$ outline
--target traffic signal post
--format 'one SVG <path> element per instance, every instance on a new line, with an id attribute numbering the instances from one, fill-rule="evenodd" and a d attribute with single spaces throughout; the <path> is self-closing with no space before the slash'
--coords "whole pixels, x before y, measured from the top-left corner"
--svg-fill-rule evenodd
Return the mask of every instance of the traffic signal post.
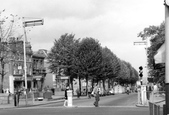
<path id="1" fill-rule="evenodd" d="M 165 67 L 165 93 L 166 105 L 164 109 L 166 113 L 166 115 L 169 115 L 169 52 L 168 54 L 169 50 L 169 0 L 165 0 L 164 2 L 165 10 L 165 45 L 166 43 L 165 48 L 166 52 L 166 56 L 165 60 L 166 58 Z"/>
<path id="2" fill-rule="evenodd" d="M 146 73 L 147 73 L 147 78 L 148 78 L 148 58 L 147 58 L 147 49 L 148 49 L 148 47 L 150 46 L 150 38 L 147 37 L 146 39 L 146 41 L 137 41 L 137 42 L 134 42 L 134 45 L 145 45 L 145 49 L 146 49 Z M 139 67 L 139 72 L 140 72 L 140 70 L 142 68 L 141 72 L 143 70 L 143 67 L 142 66 Z M 141 85 L 144 83 L 147 83 L 145 81 L 143 82 L 143 79 L 142 79 L 142 84 Z M 139 76 L 142 75 L 141 78 L 143 77 L 143 73 L 140 74 Z M 141 67 L 141 68 L 140 67 Z"/>
<path id="3" fill-rule="evenodd" d="M 139 68 L 139 72 L 140 82 L 142 86 L 144 84 L 142 83 L 143 81 L 142 82 L 143 72 L 143 67 L 141 65 Z"/>
<path id="4" fill-rule="evenodd" d="M 143 84 L 143 78 L 142 80 L 143 76 L 143 68 L 141 65 L 139 68 L 139 77 L 140 81 L 139 79 L 140 83 L 140 90 L 138 92 L 138 101 L 139 99 L 138 104 L 145 105 L 147 104 L 146 91 L 146 85 Z"/>

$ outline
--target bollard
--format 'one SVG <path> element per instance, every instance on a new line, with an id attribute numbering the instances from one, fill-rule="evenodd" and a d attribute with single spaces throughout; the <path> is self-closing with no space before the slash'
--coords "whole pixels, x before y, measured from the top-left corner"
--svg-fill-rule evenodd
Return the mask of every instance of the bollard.
<path id="1" fill-rule="evenodd" d="M 68 102 L 67 106 L 70 107 L 72 107 L 73 106 L 72 101 L 72 90 L 68 90 L 67 92 L 68 98 Z"/>
<path id="2" fill-rule="evenodd" d="M 34 92 L 32 90 L 32 103 L 34 104 L 35 97 L 34 96 Z"/>
<path id="3" fill-rule="evenodd" d="M 7 101 L 8 99 L 8 104 L 10 104 L 10 95 L 9 93 L 8 97 Z"/>

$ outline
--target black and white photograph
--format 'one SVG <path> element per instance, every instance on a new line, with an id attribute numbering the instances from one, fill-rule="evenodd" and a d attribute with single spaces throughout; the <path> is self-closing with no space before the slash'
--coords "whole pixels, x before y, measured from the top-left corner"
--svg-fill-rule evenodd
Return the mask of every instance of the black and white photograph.
<path id="1" fill-rule="evenodd" d="M 0 2 L 0 115 L 169 115 L 169 0 L 5 0 Z"/>

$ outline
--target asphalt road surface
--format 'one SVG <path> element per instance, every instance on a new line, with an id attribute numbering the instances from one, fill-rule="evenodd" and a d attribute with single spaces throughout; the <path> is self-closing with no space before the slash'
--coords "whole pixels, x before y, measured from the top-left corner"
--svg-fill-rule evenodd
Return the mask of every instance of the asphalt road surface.
<path id="1" fill-rule="evenodd" d="M 0 110 L 0 115 L 149 115 L 149 113 L 148 108 L 126 107 L 97 107 L 99 108 L 91 107 L 75 107 L 71 108 L 57 107 L 36 107 L 34 108 L 28 108 L 10 109 Z"/>
<path id="2" fill-rule="evenodd" d="M 127 107 L 135 107 L 135 106 L 137 103 L 137 94 L 135 93 L 133 93 L 129 95 L 125 94 L 119 94 L 115 95 L 107 96 L 100 97 L 99 106 L 102 107 L 108 107 L 106 106 L 110 107 L 113 106 L 124 107 L 122 106 Z M 94 98 L 93 96 L 91 99 L 90 99 L 82 97 L 79 99 L 77 99 L 73 100 L 73 104 L 74 106 L 83 107 L 94 107 L 93 103 L 95 99 Z M 45 107 L 59 107 L 63 106 L 63 102 L 59 102 L 57 103 L 53 103 L 45 105 L 40 105 L 42 108 L 42 106 Z"/>
<path id="3" fill-rule="evenodd" d="M 77 99 L 73 100 L 73 105 L 76 105 L 73 107 L 63 107 L 63 101 L 59 102 L 53 102 L 49 104 L 42 105 L 30 107 L 20 108 L 6 109 L 0 110 L 0 115 L 149 115 L 149 108 L 145 107 L 136 107 L 135 105 L 137 102 L 137 94 L 132 94 L 128 95 L 124 94 L 120 94 L 116 95 L 101 97 L 100 100 L 99 104 L 100 103 L 99 107 L 95 107 L 93 106 L 94 98 L 90 99 L 82 97 L 79 99 Z"/>

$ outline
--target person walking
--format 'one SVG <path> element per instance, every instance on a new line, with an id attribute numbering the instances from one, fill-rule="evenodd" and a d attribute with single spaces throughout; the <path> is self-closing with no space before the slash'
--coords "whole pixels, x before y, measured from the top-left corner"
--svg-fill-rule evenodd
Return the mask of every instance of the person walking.
<path id="1" fill-rule="evenodd" d="M 69 89 L 68 85 L 65 90 L 65 98 L 64 105 L 62 105 L 66 107 L 68 103 L 68 99 L 67 92 Z"/>
<path id="2" fill-rule="evenodd" d="M 94 98 L 95 96 L 94 106 L 97 107 L 99 106 L 100 97 L 99 93 L 99 89 L 98 84 L 96 84 L 93 90 Z"/>

